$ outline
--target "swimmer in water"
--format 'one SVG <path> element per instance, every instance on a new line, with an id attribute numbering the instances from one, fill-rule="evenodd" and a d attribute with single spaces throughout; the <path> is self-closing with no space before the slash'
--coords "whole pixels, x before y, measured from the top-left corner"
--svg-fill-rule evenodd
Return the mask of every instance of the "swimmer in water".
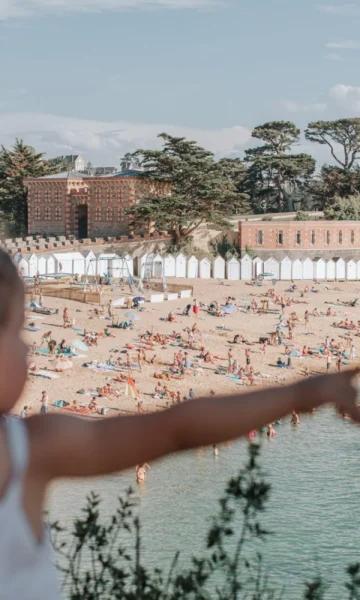
<path id="1" fill-rule="evenodd" d="M 269 440 L 270 439 L 275 438 L 276 434 L 275 428 L 274 428 L 272 423 L 270 423 L 269 425 L 268 423 L 266 434 Z"/>
<path id="2" fill-rule="evenodd" d="M 217 445 L 215 444 L 213 444 L 213 454 L 216 458 L 219 454 L 219 450 Z"/>
<path id="3" fill-rule="evenodd" d="M 290 421 L 293 426 L 296 426 L 300 424 L 300 418 L 296 411 L 293 411 L 292 413 L 291 420 L 292 421 Z"/>
<path id="4" fill-rule="evenodd" d="M 136 468 L 136 480 L 138 484 L 144 483 L 146 478 L 146 474 L 147 470 L 151 468 L 147 463 L 142 463 L 144 464 L 137 465 Z"/>

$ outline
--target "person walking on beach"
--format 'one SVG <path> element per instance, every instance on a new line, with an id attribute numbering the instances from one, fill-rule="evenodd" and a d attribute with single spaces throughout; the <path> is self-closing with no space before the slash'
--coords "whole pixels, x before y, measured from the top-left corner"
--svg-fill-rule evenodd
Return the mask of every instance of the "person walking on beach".
<path id="1" fill-rule="evenodd" d="M 332 360 L 331 352 L 329 350 L 326 355 L 326 370 L 330 372 Z"/>
<path id="2" fill-rule="evenodd" d="M 17 419 L 11 416 L 23 392 L 27 377 L 27 349 L 22 336 L 23 331 L 25 298 L 23 284 L 11 259 L 4 251 L 0 250 L 0 416 L 0 490 L 0 587 L 2 598 L 9 600 L 59 600 L 59 595 L 54 568 L 50 559 L 50 544 L 43 526 L 42 519 L 47 489 L 54 480 L 66 478 L 94 477 L 121 471 L 139 466 L 139 480 L 143 479 L 140 471 L 151 462 L 171 454 L 222 443 L 247 435 L 249 431 L 258 430 L 268 423 L 273 423 L 295 411 L 308 413 L 327 404 L 334 404 L 338 410 L 360 424 L 360 410 L 357 405 L 358 387 L 354 380 L 360 369 L 343 370 L 340 374 L 325 375 L 285 385 L 232 395 L 208 396 L 179 404 L 161 411 L 102 419 L 87 420 L 64 414 L 34 415 L 28 418 Z"/>
<path id="3" fill-rule="evenodd" d="M 48 405 L 49 399 L 48 394 L 46 391 L 42 391 L 41 403 L 40 412 L 41 415 L 46 415 L 48 412 Z"/>

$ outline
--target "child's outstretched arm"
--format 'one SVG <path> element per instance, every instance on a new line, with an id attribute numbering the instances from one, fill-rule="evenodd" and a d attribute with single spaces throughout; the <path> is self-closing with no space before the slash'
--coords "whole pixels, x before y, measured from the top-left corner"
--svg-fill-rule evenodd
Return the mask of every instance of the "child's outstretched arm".
<path id="1" fill-rule="evenodd" d="M 235 396 L 211 397 L 186 402 L 164 411 L 140 416 L 119 417 L 93 421 L 61 415 L 50 415 L 46 417 L 33 417 L 28 420 L 31 444 L 31 466 L 33 471 L 40 471 L 47 480 L 59 477 L 93 476 L 122 470 L 175 452 L 226 441 L 245 435 L 250 431 L 285 416 L 293 411 L 306 412 L 327 403 L 334 403 L 339 410 L 348 413 L 355 421 L 360 422 L 360 412 L 355 404 L 356 392 L 351 382 L 358 370 L 349 370 L 340 374 L 323 376 L 305 380 L 288 386 L 260 390 Z"/>

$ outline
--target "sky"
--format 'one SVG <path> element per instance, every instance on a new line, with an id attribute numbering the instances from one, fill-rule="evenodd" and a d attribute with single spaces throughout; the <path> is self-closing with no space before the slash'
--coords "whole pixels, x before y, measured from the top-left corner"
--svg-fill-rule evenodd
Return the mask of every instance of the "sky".
<path id="1" fill-rule="evenodd" d="M 318 0 L 0 0 L 0 143 L 10 147 L 17 135 L 50 157 L 63 154 L 80 153 L 94 164 L 116 166 L 125 152 L 157 146 L 157 134 L 164 131 L 194 139 L 220 156 L 242 156 L 245 148 L 251 145 L 251 128 L 269 120 L 292 120 L 303 129 L 309 121 L 360 115 L 360 0 L 350 2 Z M 311 152 L 322 162 L 329 160 L 326 150 L 302 140 L 297 150 Z"/>

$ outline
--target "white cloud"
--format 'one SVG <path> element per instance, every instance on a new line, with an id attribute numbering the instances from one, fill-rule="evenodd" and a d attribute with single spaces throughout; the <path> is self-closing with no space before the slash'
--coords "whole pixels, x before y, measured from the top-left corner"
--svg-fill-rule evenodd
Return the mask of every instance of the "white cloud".
<path id="1" fill-rule="evenodd" d="M 340 54 L 332 52 L 325 55 L 325 58 L 328 60 L 334 61 L 338 62 L 344 60 L 342 56 Z"/>
<path id="2" fill-rule="evenodd" d="M 350 111 L 355 112 L 360 111 L 360 86 L 347 85 L 343 84 L 337 84 L 330 89 L 329 95 L 332 100 L 341 108 Z"/>
<path id="3" fill-rule="evenodd" d="M 218 4 L 218 0 L 0 0 L 0 20 L 4 20 L 17 17 L 24 17 L 39 14 L 60 14 L 69 12 L 93 12 L 116 11 L 148 8 L 149 9 L 159 8 L 174 9 L 196 9 L 210 7 Z"/>
<path id="4" fill-rule="evenodd" d="M 0 113 L 0 143 L 6 146 L 12 145 L 16 137 L 21 137 L 28 143 L 33 145 L 40 151 L 46 152 L 48 156 L 81 152 L 87 158 L 99 164 L 109 163 L 111 165 L 119 164 L 119 158 L 127 152 L 142 148 L 149 148 L 158 145 L 157 135 L 164 131 L 172 135 L 183 136 L 195 140 L 219 156 L 228 156 L 234 154 L 238 154 L 251 138 L 251 130 L 239 125 L 228 128 L 206 129 L 177 126 L 169 124 L 146 124 L 117 121 L 112 122 L 80 119 L 39 113 Z"/>
<path id="5" fill-rule="evenodd" d="M 318 6 L 320 11 L 331 15 L 339 16 L 343 16 L 356 17 L 360 16 L 360 5 L 353 3 L 340 3 L 338 4 L 322 4 Z"/>
<path id="6" fill-rule="evenodd" d="M 325 111 L 327 107 L 326 103 L 311 103 L 307 104 L 289 100 L 284 100 L 280 103 L 284 109 L 291 113 L 305 113 L 320 112 Z"/>
<path id="7" fill-rule="evenodd" d="M 343 49 L 347 50 L 358 49 L 360 48 L 360 43 L 359 41 L 349 40 L 343 40 L 345 41 L 333 42 L 328 42 L 325 46 L 330 49 Z"/>

